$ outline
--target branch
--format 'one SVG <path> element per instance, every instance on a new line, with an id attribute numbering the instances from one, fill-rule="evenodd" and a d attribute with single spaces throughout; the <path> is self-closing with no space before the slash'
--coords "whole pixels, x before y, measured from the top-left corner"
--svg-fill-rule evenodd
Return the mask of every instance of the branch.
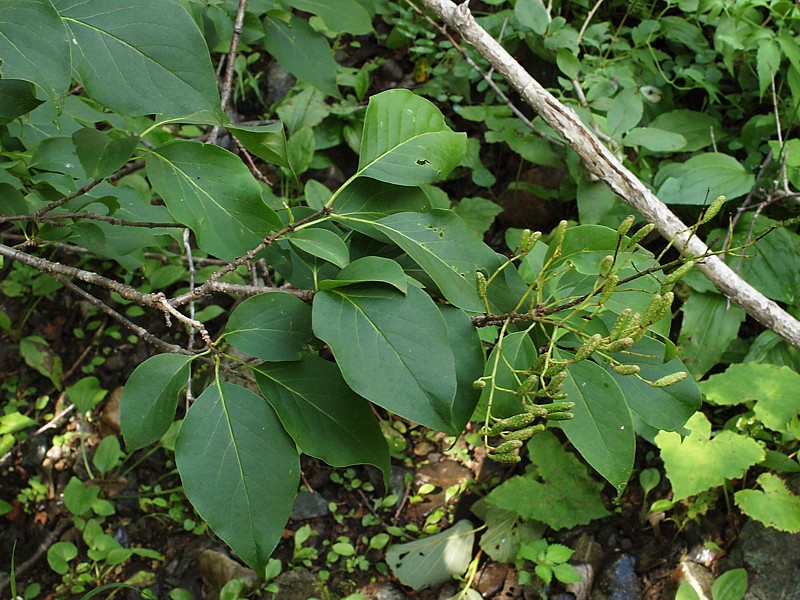
<path id="1" fill-rule="evenodd" d="M 676 246 L 686 255 L 702 256 L 709 253 L 709 249 L 700 239 L 692 236 L 689 228 L 604 146 L 592 132 L 588 130 L 574 111 L 566 107 L 544 88 L 504 49 L 477 23 L 468 8 L 468 2 L 458 6 L 449 0 L 423 0 L 426 7 L 434 12 L 454 29 L 501 73 L 556 132 L 560 134 L 581 157 L 585 167 L 603 181 L 626 203 L 655 225 L 664 238 L 674 241 Z M 718 257 L 710 256 L 696 266 L 721 292 L 763 325 L 773 331 L 795 347 L 800 348 L 800 323 L 777 304 L 767 298 L 740 277 Z"/>

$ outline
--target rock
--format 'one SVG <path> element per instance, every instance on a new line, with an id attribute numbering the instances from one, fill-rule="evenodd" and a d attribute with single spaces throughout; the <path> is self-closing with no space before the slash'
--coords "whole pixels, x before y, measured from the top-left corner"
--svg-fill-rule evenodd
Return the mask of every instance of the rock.
<path id="1" fill-rule="evenodd" d="M 638 600 L 642 597 L 641 584 L 634 569 L 636 560 L 633 556 L 623 554 L 618 556 L 606 565 L 598 577 L 597 585 L 590 595 L 591 600 Z"/>
<path id="2" fill-rule="evenodd" d="M 593 584 L 595 575 L 595 569 L 591 564 L 585 563 L 572 564 L 582 580 L 576 583 L 571 583 L 566 586 L 567 590 L 574 600 L 589 600 L 590 594 Z"/>
<path id="3" fill-rule="evenodd" d="M 711 587 L 714 581 L 714 577 L 710 570 L 702 565 L 688 560 L 684 560 L 677 566 L 676 573 L 679 582 L 685 582 L 689 584 L 695 592 L 700 600 L 712 600 Z"/>
<path id="4" fill-rule="evenodd" d="M 371 598 L 374 600 L 405 600 L 409 597 L 398 588 L 398 587 L 391 583 L 385 583 L 379 588 Z"/>
<path id="5" fill-rule="evenodd" d="M 100 433 L 120 433 L 120 405 L 119 403 L 124 387 L 118 387 L 111 392 L 100 415 L 101 430 L 104 428 L 106 429 Z"/>
<path id="6" fill-rule="evenodd" d="M 749 588 L 744 600 L 800 600 L 800 534 L 792 534 L 765 527 L 761 523 L 751 520 L 746 523 L 731 550 L 727 559 L 722 562 L 720 572 L 742 567 L 748 571 Z"/>
<path id="7" fill-rule="evenodd" d="M 206 597 L 215 600 L 219 598 L 220 589 L 228 582 L 234 579 L 240 579 L 244 581 L 246 590 L 252 590 L 258 582 L 258 576 L 254 571 L 241 565 L 223 553 L 212 550 L 205 550 L 199 555 L 198 566 L 204 586 Z"/>
<path id="8" fill-rule="evenodd" d="M 484 566 L 478 573 L 476 578 L 475 587 L 484 597 L 491 597 L 499 591 L 503 587 L 509 570 L 509 566 L 503 563 L 487 562 Z"/>
<path id="9" fill-rule="evenodd" d="M 284 98 L 288 92 L 296 82 L 296 78 L 285 70 L 277 63 L 271 63 L 267 70 L 267 92 L 265 100 L 266 105 L 270 105 Z"/>
<path id="10" fill-rule="evenodd" d="M 328 502 L 322 495 L 317 492 L 301 492 L 297 497 L 293 505 L 291 516 L 291 520 L 302 520 L 316 518 L 329 514 Z"/>
<path id="11" fill-rule="evenodd" d="M 307 600 L 316 596 L 318 592 L 317 587 L 317 578 L 311 573 L 304 570 L 288 571 L 281 574 L 275 581 L 279 588 L 277 592 L 274 596 L 274 600 Z"/>

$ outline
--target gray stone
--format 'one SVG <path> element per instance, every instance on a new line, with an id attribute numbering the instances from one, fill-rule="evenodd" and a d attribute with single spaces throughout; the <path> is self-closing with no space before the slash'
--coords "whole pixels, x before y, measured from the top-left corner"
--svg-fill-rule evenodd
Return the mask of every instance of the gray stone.
<path id="1" fill-rule="evenodd" d="M 253 570 L 243 566 L 224 554 L 213 550 L 205 550 L 199 554 L 198 563 L 199 570 L 204 586 L 206 597 L 210 599 L 218 599 L 220 590 L 225 584 L 234 579 L 241 579 L 245 585 L 244 590 L 248 591 L 254 588 L 258 580 L 258 576 Z"/>
<path id="2" fill-rule="evenodd" d="M 800 534 L 791 534 L 766 527 L 755 521 L 748 521 L 744 526 L 737 540 L 731 549 L 728 557 L 722 564 L 721 572 L 736 568 L 743 567 L 748 571 L 748 591 L 745 596 L 745 600 L 800 600 Z"/>
<path id="3" fill-rule="evenodd" d="M 372 600 L 407 600 L 408 596 L 392 583 L 386 583 L 380 587 L 372 597 Z"/>
<path id="4" fill-rule="evenodd" d="M 329 514 L 328 501 L 317 492 L 302 492 L 297 496 L 293 505 L 291 516 L 291 520 L 302 520 L 320 517 Z"/>
<path id="5" fill-rule="evenodd" d="M 714 577 L 710 570 L 700 564 L 687 560 L 683 560 L 679 565 L 676 571 L 679 581 L 688 583 L 695 592 L 700 600 L 712 600 L 711 589 L 714 581 Z"/>
<path id="6" fill-rule="evenodd" d="M 299 570 L 295 571 L 287 571 L 281 574 L 275 581 L 279 588 L 273 600 L 307 600 L 317 595 L 317 578 L 311 573 L 304 570 Z"/>
<path id="7" fill-rule="evenodd" d="M 596 586 L 590 596 L 591 600 L 639 600 L 642 596 L 641 584 L 635 570 L 636 560 L 633 556 L 622 554 L 606 565 L 598 577 Z"/>

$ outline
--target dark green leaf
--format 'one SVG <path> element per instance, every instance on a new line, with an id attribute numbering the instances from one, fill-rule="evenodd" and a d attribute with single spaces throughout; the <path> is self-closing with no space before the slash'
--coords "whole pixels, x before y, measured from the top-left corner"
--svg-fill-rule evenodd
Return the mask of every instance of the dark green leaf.
<path id="1" fill-rule="evenodd" d="M 288 168 L 288 152 L 286 138 L 282 122 L 277 122 L 270 124 L 249 126 L 241 125 L 233 126 L 228 124 L 227 129 L 236 137 L 247 150 L 256 156 L 272 164 Z"/>
<path id="2" fill-rule="evenodd" d="M 332 466 L 341 467 L 356 464 L 372 464 L 381 469 L 387 479 L 389 474 L 389 454 L 385 439 L 367 401 L 355 394 L 345 383 L 336 365 L 314 355 L 306 355 L 301 361 L 293 363 L 265 364 L 255 369 L 258 386 L 277 414 L 285 428 L 302 452 L 323 460 Z"/>
<path id="3" fill-rule="evenodd" d="M 342 288 L 317 293 L 313 305 L 313 323 L 315 335 L 330 345 L 346 382 L 359 395 L 400 415 L 424 425 L 454 434 L 461 433 L 454 417 L 454 402 L 456 390 L 455 361 L 444 320 L 430 297 L 419 289 L 410 286 L 406 296 L 387 287 L 369 288 Z"/>
<path id="4" fill-rule="evenodd" d="M 190 141 L 177 140 L 162 145 L 148 153 L 146 162 L 147 174 L 157 192 L 162 196 L 173 218 L 191 228 L 195 233 L 200 248 L 225 260 L 233 259 L 259 244 L 269 234 L 283 226 L 276 213 L 263 202 L 260 187 L 245 165 L 233 154 L 217 146 Z"/>
<path id="5" fill-rule="evenodd" d="M 716 118 L 706 113 L 683 109 L 663 113 L 658 116 L 650 123 L 649 127 L 679 134 L 685 138 L 686 144 L 682 149 L 686 152 L 693 152 L 708 146 L 712 145 L 712 132 L 722 132 L 722 126 Z"/>
<path id="6" fill-rule="evenodd" d="M 493 349 L 486 363 L 484 376 L 490 377 L 494 376 L 494 384 L 488 380 L 480 398 L 479 409 L 476 413 L 476 419 L 484 420 L 489 407 L 493 416 L 500 418 L 505 418 L 521 413 L 522 409 L 521 399 L 515 393 L 493 388 L 503 388 L 507 390 L 516 390 L 524 380 L 514 370 L 524 370 L 530 367 L 536 359 L 537 355 L 534 344 L 528 333 L 523 331 L 509 334 L 501 338 Z"/>
<path id="7" fill-rule="evenodd" d="M 120 400 L 120 419 L 122 432 L 126 447 L 129 452 L 158 441 L 168 429 L 174 418 L 180 390 L 187 384 L 191 356 L 175 354 L 160 354 L 150 358 L 136 368 L 128 379 Z"/>
<path id="8" fill-rule="evenodd" d="M 335 279 L 319 281 L 319 290 L 329 290 L 354 284 L 372 282 L 380 282 L 388 284 L 405 294 L 407 290 L 407 281 L 401 266 L 395 261 L 385 258 L 374 256 L 365 256 L 350 263 L 339 272 Z"/>
<path id="9" fill-rule="evenodd" d="M 0 125 L 9 123 L 16 118 L 28 113 L 44 102 L 35 98 L 34 87 L 29 81 L 14 79 L 0 79 Z M 0 8 L 0 18 L 2 15 L 2 8 Z"/>
<path id="10" fill-rule="evenodd" d="M 242 302 L 231 314 L 225 329 L 225 336 L 229 342 L 244 352 L 266 361 L 294 361 L 300 359 L 302 351 L 312 338 L 311 327 L 311 308 L 301 300 L 287 293 L 279 292 L 269 292 L 257 295 Z"/>
<path id="11" fill-rule="evenodd" d="M 113 138 L 109 135 L 93 128 L 85 128 L 72 133 L 72 139 L 75 145 L 77 155 L 87 176 L 93 179 L 101 179 L 109 175 L 126 164 L 136 148 L 139 138 L 135 136 L 128 136 L 120 138 Z"/>
<path id="12" fill-rule="evenodd" d="M 258 572 L 263 572 L 274 548 L 280 540 L 297 491 L 300 471 L 299 458 L 294 443 L 284 430 L 273 410 L 266 401 L 247 389 L 230 383 L 218 382 L 202 393 L 188 411 L 178 435 L 175 452 L 177 464 L 187 497 L 216 534 L 232 547 L 241 559 Z"/>
<path id="13" fill-rule="evenodd" d="M 478 197 L 469 197 L 461 199 L 452 210 L 457 214 L 465 221 L 470 228 L 474 230 L 477 234 L 482 235 L 487 231 L 494 221 L 495 217 L 503 211 L 502 207 L 496 203 L 486 199 Z"/>
<path id="14" fill-rule="evenodd" d="M 720 195 L 724 195 L 730 200 L 744 195 L 750 191 L 755 181 L 754 175 L 747 170 L 734 158 L 725 154 L 715 152 L 695 155 L 683 164 L 662 183 L 658 190 L 658 197 L 667 204 L 701 205 Z"/>
<path id="15" fill-rule="evenodd" d="M 467 315 L 461 310 L 451 306 L 437 305 L 445 321 L 450 347 L 453 351 L 455 359 L 457 390 L 452 410 L 453 418 L 456 429 L 460 430 L 464 428 L 472 415 L 481 394 L 472 384 L 483 374 L 485 359 L 485 355 L 481 340 L 476 329 Z"/>

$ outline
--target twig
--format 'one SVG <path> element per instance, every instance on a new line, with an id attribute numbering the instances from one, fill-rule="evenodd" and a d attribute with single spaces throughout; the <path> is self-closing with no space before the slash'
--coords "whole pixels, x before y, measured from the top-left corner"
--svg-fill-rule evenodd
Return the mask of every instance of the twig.
<path id="1" fill-rule="evenodd" d="M 586 127 L 575 112 L 565 106 L 543 87 L 476 22 L 466 4 L 456 5 L 449 0 L 423 0 L 426 7 L 433 11 L 452 27 L 498 70 L 555 131 L 562 136 L 580 156 L 586 168 L 603 181 L 625 202 L 639 212 L 647 221 L 654 223 L 664 238 L 673 242 L 684 255 L 705 256 L 710 250 L 698 237 L 691 237 L 690 230 L 647 186 L 625 167 L 607 147 Z M 800 348 L 800 322 L 741 278 L 717 256 L 710 256 L 697 267 L 722 293 L 747 311 L 750 315 L 794 346 Z"/>
<path id="2" fill-rule="evenodd" d="M 600 7 L 604 0 L 598 0 L 589 12 L 578 34 L 576 41 L 576 46 L 579 46 L 592 18 Z"/>
<path id="3" fill-rule="evenodd" d="M 182 237 L 189 274 L 189 292 L 192 293 L 195 287 L 195 277 L 196 273 L 191 246 L 191 233 L 189 228 L 184 228 Z M 190 370 L 188 376 L 185 396 L 186 400 L 186 410 L 188 410 L 189 406 L 193 399 L 192 384 L 192 374 Z M 191 353 L 194 347 L 194 329 L 190 327 L 187 348 Z M 189 304 L 189 315 L 191 319 L 195 318 L 196 310 L 195 312 L 196 305 L 193 299 Z"/>
<path id="4" fill-rule="evenodd" d="M 79 220 L 83 219 L 100 221 L 119 226 L 146 228 L 180 228 L 181 225 L 174 223 L 163 223 L 131 221 L 93 213 L 56 213 L 40 216 L 34 215 L 13 215 L 0 218 L 0 222 L 27 221 L 27 222 L 56 223 L 68 219 L 74 219 Z"/>
<path id="5" fill-rule="evenodd" d="M 15 568 L 15 577 L 21 576 L 36 564 L 41 557 L 72 524 L 71 520 L 66 518 L 60 520 L 52 531 L 47 534 L 31 556 L 27 560 Z M 10 584 L 10 577 L 0 579 L 0 595 L 4 592 L 6 587 Z"/>
<path id="6" fill-rule="evenodd" d="M 235 67 L 235 61 L 240 37 L 242 32 L 247 0 L 239 0 L 239 5 L 235 20 L 234 25 L 230 49 L 227 58 L 225 75 L 222 83 L 221 98 L 221 104 L 223 111 L 227 114 L 230 104 L 230 100 L 232 89 L 232 83 Z M 215 125 L 208 138 L 207 143 L 215 144 L 219 135 L 220 127 Z"/>

